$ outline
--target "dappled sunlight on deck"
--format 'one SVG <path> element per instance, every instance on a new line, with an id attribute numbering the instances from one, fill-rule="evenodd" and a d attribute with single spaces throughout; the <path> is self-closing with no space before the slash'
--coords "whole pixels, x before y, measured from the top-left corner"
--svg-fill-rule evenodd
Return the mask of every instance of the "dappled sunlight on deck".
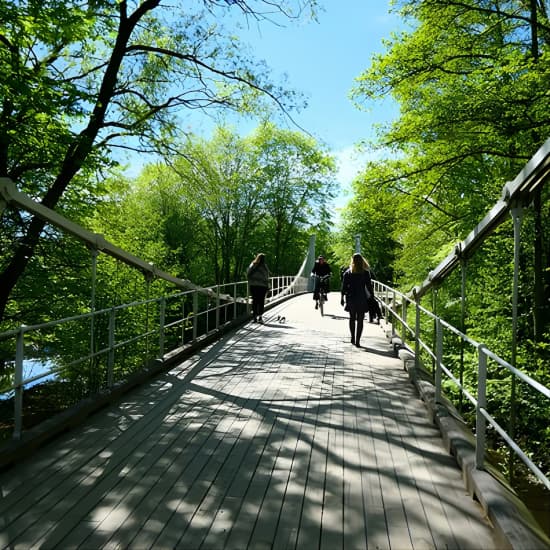
<path id="1" fill-rule="evenodd" d="M 383 327 L 366 323 L 362 349 L 349 345 L 346 314 L 332 294 L 323 318 L 314 310 L 310 294 L 295 298 L 268 311 L 265 324 L 248 324 L 125 397 L 123 401 L 92 416 L 84 426 L 61 436 L 28 460 L 1 474 L 2 546 L 171 548 L 194 549 L 327 548 L 423 548 L 496 548 L 492 531 L 476 502 L 466 492 L 458 466 L 443 448 L 442 439 L 385 337 Z M 284 313 L 284 324 L 275 320 Z"/>

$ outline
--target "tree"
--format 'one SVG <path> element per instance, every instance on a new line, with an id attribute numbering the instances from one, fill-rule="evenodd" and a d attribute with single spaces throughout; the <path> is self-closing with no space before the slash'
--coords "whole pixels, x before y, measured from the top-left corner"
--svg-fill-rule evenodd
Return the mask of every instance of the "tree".
<path id="1" fill-rule="evenodd" d="M 298 267 L 307 246 L 306 229 L 328 222 L 329 216 L 327 209 L 333 186 L 332 176 L 334 168 L 333 160 L 323 152 L 315 141 L 301 133 L 280 129 L 269 123 L 263 123 L 247 138 L 240 138 L 226 128 L 219 128 L 210 141 L 195 139 L 184 145 L 182 157 L 174 166 L 180 180 L 178 195 L 183 200 L 194 201 L 209 229 L 205 237 L 208 243 L 208 254 L 212 261 L 216 283 L 240 280 L 251 257 L 261 250 L 268 255 L 270 268 L 274 273 L 291 272 Z M 299 252 L 283 260 L 296 247 Z"/>
<path id="2" fill-rule="evenodd" d="M 180 192 L 180 182 L 173 170 L 159 162 L 144 167 L 140 175 L 133 180 L 122 178 L 118 178 L 111 183 L 109 200 L 102 204 L 86 222 L 96 232 L 104 235 L 109 241 L 118 243 L 121 248 L 182 278 L 188 278 L 197 282 L 211 283 L 211 273 L 204 282 L 203 252 L 207 247 L 203 236 L 205 223 L 195 202 L 182 199 Z"/>
<path id="3" fill-rule="evenodd" d="M 278 273 L 286 272 L 285 259 L 294 248 L 296 236 L 300 234 L 300 230 L 306 227 L 316 227 L 323 233 L 331 218 L 328 208 L 334 195 L 335 181 L 335 162 L 313 139 L 301 133 L 276 128 L 273 124 L 266 123 L 259 127 L 251 139 L 256 152 L 258 167 L 258 177 L 264 187 L 264 197 L 265 221 L 268 231 L 265 237 L 267 242 L 271 242 L 273 259 L 272 268 Z M 307 247 L 307 240 L 300 239 L 302 246 L 299 250 L 298 258 Z"/>
<path id="4" fill-rule="evenodd" d="M 250 256 L 249 240 L 264 212 L 262 204 L 262 186 L 255 172 L 255 159 L 248 143 L 226 128 L 218 128 L 210 142 L 197 138 L 188 141 L 183 148 L 182 156 L 173 166 L 179 182 L 177 192 L 181 201 L 193 202 L 205 224 L 204 240 L 206 245 L 204 253 L 209 258 L 212 271 L 210 275 L 215 282 L 222 283 L 239 279 L 244 271 L 246 261 Z"/>
<path id="5" fill-rule="evenodd" d="M 427 272 L 435 264 L 419 248 L 425 244 L 422 234 L 434 236 L 439 233 L 441 242 L 447 241 L 447 249 L 462 238 L 500 196 L 502 185 L 515 176 L 540 145 L 550 125 L 547 83 L 550 70 L 548 37 L 550 28 L 545 2 L 533 2 L 486 0 L 411 0 L 400 3 L 402 14 L 412 22 L 412 30 L 387 41 L 387 52 L 376 57 L 371 66 L 358 79 L 353 94 L 358 104 L 390 93 L 401 105 L 401 117 L 382 133 L 379 145 L 392 151 L 399 159 L 378 184 L 392 186 L 404 195 L 400 219 L 415 217 L 417 223 L 408 227 L 401 225 L 400 238 L 406 245 L 418 248 Z M 536 329 L 539 339 L 550 323 L 550 316 L 541 314 L 544 297 L 549 295 L 549 281 L 544 279 L 549 261 L 540 223 L 533 257 L 539 265 L 535 269 Z M 535 204 L 535 217 L 541 208 Z"/>
<path id="6" fill-rule="evenodd" d="M 353 197 L 342 211 L 342 220 L 341 229 L 335 240 L 334 248 L 341 265 L 348 265 L 355 236 L 360 234 L 362 254 L 367 258 L 375 278 L 389 285 L 394 285 L 394 277 L 395 255 L 402 252 L 394 237 L 394 229 L 397 224 L 397 217 L 396 206 L 401 197 L 397 192 L 389 187 L 379 187 L 379 180 L 384 178 L 383 170 L 387 165 L 377 165 L 373 163 L 368 165 L 364 171 L 356 177 L 353 183 Z"/>
<path id="7" fill-rule="evenodd" d="M 315 8 L 315 0 L 290 0 L 275 3 L 261 0 L 256 2 L 204 0 L 195 3 L 196 9 L 165 5 L 158 0 L 128 1 L 95 0 L 86 4 L 62 0 L 31 0 L 24 2 L 1 0 L 0 7 L 2 30 L 0 34 L 0 81 L 2 101 L 0 115 L 0 176 L 7 176 L 50 208 L 64 209 L 68 190 L 81 186 L 89 193 L 95 193 L 90 174 L 112 164 L 114 150 L 134 149 L 146 152 L 168 151 L 178 130 L 177 112 L 182 109 L 233 108 L 249 112 L 266 96 L 283 108 L 289 106 L 282 91 L 267 80 L 264 68 L 248 62 L 236 39 L 224 34 L 216 24 L 223 14 L 238 13 L 261 20 L 271 18 L 274 10 L 284 16 L 297 17 L 306 7 Z M 0 275 L 0 319 L 4 313 L 10 295 L 34 254 L 46 223 L 37 218 L 20 221 L 20 237 Z"/>

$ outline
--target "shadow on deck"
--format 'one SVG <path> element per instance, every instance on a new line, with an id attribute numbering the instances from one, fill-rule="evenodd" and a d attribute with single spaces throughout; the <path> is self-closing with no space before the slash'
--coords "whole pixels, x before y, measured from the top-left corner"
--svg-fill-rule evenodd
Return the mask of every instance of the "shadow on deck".
<path id="1" fill-rule="evenodd" d="M 324 318 L 314 309 L 310 294 L 283 303 L 266 313 L 266 324 L 247 324 L 91 417 L 82 426 L 60 436 L 29 459 L 0 473 L 0 545 L 9 548 L 102 548 L 261 549 L 265 548 L 388 549 L 498 548 L 497 538 L 480 505 L 467 493 L 456 460 L 447 453 L 438 428 L 429 421 L 426 409 L 379 325 L 366 324 L 362 349 L 349 345 L 346 315 L 332 294 Z"/>

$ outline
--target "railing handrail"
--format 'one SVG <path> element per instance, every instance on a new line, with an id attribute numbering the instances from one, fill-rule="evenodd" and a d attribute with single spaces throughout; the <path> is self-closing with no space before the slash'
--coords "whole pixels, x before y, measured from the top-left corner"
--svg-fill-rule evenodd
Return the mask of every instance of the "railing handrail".
<path id="1" fill-rule="evenodd" d="M 423 296 L 432 288 L 440 283 L 453 269 L 459 265 L 461 260 L 472 255 L 482 242 L 505 220 L 507 215 L 514 206 L 531 202 L 534 193 L 540 185 L 544 184 L 550 176 L 550 137 L 544 143 L 512 181 L 505 184 L 502 189 L 501 198 L 464 240 L 454 246 L 453 251 L 432 270 L 422 284 L 414 288 L 412 292 L 418 296 Z"/>
<path id="2" fill-rule="evenodd" d="M 469 337 L 452 325 L 420 305 L 418 298 L 414 300 L 409 296 L 379 281 L 373 280 L 375 290 L 382 301 L 387 315 L 392 316 L 392 331 L 393 329 L 393 319 L 399 319 L 410 333 L 412 339 L 421 347 L 425 349 L 435 362 L 436 368 L 434 375 L 436 381 L 435 396 L 441 396 L 441 377 L 442 371 L 449 377 L 476 409 L 476 467 L 481 470 L 484 466 L 485 446 L 485 422 L 491 424 L 516 455 L 522 460 L 535 476 L 546 488 L 550 490 L 550 480 L 544 474 L 530 459 L 527 455 L 498 423 L 494 417 L 484 408 L 487 401 L 486 385 L 483 380 L 484 374 L 479 370 L 478 394 L 477 398 L 471 394 L 441 361 L 441 355 L 422 340 L 416 328 L 410 327 L 392 302 L 396 302 L 394 297 L 399 296 L 401 300 L 401 305 L 413 305 L 416 311 L 424 314 L 444 328 L 452 332 L 475 349 L 480 364 L 485 364 L 486 371 L 486 358 L 489 358 L 550 400 L 550 390 L 526 374 L 522 372 L 492 351 L 484 343 L 479 343 Z M 440 346 L 442 351 L 443 340 L 442 330 L 435 347 Z M 420 359 L 415 356 L 415 361 Z M 406 342 L 401 343 L 406 346 Z"/>
<path id="3" fill-rule="evenodd" d="M 26 194 L 18 190 L 14 181 L 5 177 L 0 177 L 0 198 L 7 204 L 14 204 L 35 215 L 52 225 L 57 227 L 74 236 L 79 240 L 85 243 L 90 249 L 102 252 L 130 266 L 139 270 L 144 274 L 169 282 L 180 288 L 197 291 L 210 296 L 214 296 L 209 289 L 195 284 L 189 280 L 179 278 L 158 268 L 153 264 L 138 257 L 106 240 L 102 234 L 93 233 L 55 211 L 34 200 Z M 224 295 L 222 299 L 229 300 L 230 295 Z"/>

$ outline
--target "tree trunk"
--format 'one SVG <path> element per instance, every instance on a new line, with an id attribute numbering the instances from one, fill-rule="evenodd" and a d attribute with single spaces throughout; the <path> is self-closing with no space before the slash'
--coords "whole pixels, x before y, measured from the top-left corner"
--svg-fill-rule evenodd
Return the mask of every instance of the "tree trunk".
<path id="1" fill-rule="evenodd" d="M 68 149 L 59 174 L 52 186 L 43 198 L 42 203 L 49 208 L 54 209 L 73 178 L 83 166 L 93 147 L 94 141 L 105 120 L 105 115 L 116 87 L 118 73 L 133 29 L 146 12 L 152 10 L 161 0 L 146 0 L 129 19 L 126 15 L 126 0 L 120 2 L 120 21 L 117 38 L 98 93 L 96 102 L 87 126 L 75 139 L 72 145 Z M 43 220 L 34 217 L 29 225 L 27 232 L 16 249 L 10 262 L 0 275 L 0 321 L 4 318 L 6 308 L 11 294 L 34 254 L 42 232 L 46 224 Z"/>

